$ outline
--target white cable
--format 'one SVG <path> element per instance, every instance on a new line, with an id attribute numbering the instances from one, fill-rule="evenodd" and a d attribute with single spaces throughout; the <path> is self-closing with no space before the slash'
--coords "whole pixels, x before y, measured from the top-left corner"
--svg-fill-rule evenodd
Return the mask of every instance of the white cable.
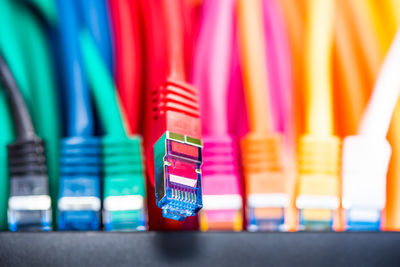
<path id="1" fill-rule="evenodd" d="M 380 214 L 385 206 L 386 200 L 386 177 L 391 154 L 391 148 L 386 138 L 391 119 L 400 93 L 400 30 L 394 40 L 382 66 L 374 88 L 373 93 L 359 129 L 358 135 L 346 137 L 343 144 L 342 169 L 342 184 L 343 190 L 342 203 L 347 215 L 347 222 L 357 222 L 370 223 L 375 227 L 379 227 Z M 355 228 L 354 224 L 347 224 Z M 364 230 L 360 228 L 355 230 Z"/>
<path id="2" fill-rule="evenodd" d="M 400 92 L 400 30 L 396 35 L 392 44 L 383 63 L 379 74 L 370 100 L 367 108 L 364 114 L 359 130 L 359 134 L 362 135 L 375 136 L 381 138 L 386 138 L 390 123 Z"/>

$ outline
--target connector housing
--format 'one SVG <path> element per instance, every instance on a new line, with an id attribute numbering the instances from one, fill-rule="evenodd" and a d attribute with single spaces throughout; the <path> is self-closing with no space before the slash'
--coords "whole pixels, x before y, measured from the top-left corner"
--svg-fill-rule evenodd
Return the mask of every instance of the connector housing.
<path id="1" fill-rule="evenodd" d="M 142 142 L 141 138 L 137 136 L 131 138 L 106 136 L 102 138 L 102 155 L 104 182 L 103 194 L 103 222 L 106 231 L 139 231 L 146 230 L 145 190 L 143 161 Z"/>
<path id="2" fill-rule="evenodd" d="M 48 189 L 48 180 L 45 156 L 44 145 L 43 140 L 38 139 L 18 141 L 8 146 L 8 159 L 10 178 L 10 195 L 8 205 L 8 215 L 9 227 L 11 231 L 47 231 L 51 230 L 51 200 Z"/>
<path id="3" fill-rule="evenodd" d="M 284 211 L 289 202 L 288 197 L 285 191 L 285 175 L 283 167 L 281 154 L 282 152 L 282 138 L 280 134 L 268 135 L 261 135 L 250 133 L 242 139 L 242 159 L 246 184 L 247 209 L 248 215 L 248 230 L 253 231 L 270 231 L 285 230 L 284 225 Z"/>
<path id="4" fill-rule="evenodd" d="M 58 226 L 59 230 L 98 230 L 100 226 L 100 211 L 101 207 L 100 190 L 100 185 L 101 161 L 100 157 L 101 149 L 101 144 L 99 138 L 89 137 L 72 137 L 61 140 L 61 169 L 60 167 L 61 174 L 60 178 L 58 207 L 59 213 Z"/>
<path id="5" fill-rule="evenodd" d="M 195 216 L 202 206 L 201 172 L 200 168 L 202 161 L 202 144 L 201 140 L 186 136 L 181 135 L 167 131 L 156 143 L 154 147 L 155 175 L 156 199 L 157 206 L 163 210 L 164 217 L 180 221 L 184 220 L 188 216 Z"/>
<path id="6" fill-rule="evenodd" d="M 339 182 L 340 160 L 340 138 L 332 136 L 322 138 L 306 135 L 301 138 L 299 150 L 299 176 L 297 186 L 297 192 L 296 205 L 299 210 L 300 220 L 299 224 L 300 230 L 331 230 L 333 223 L 333 214 L 337 211 L 340 202 L 339 197 Z"/>
<path id="7" fill-rule="evenodd" d="M 229 136 L 204 137 L 204 150 L 203 148 L 204 162 L 202 168 L 203 204 L 203 208 L 200 213 L 200 230 L 205 231 L 218 230 L 241 231 L 243 222 L 242 205 L 242 199 L 240 187 L 240 179 L 237 166 L 235 143 L 233 139 Z"/>
<path id="8" fill-rule="evenodd" d="M 380 139 L 367 136 L 352 136 L 345 138 L 343 147 L 342 180 L 343 192 L 342 203 L 346 213 L 346 230 L 380 230 L 381 212 L 385 206 L 386 200 L 386 176 L 391 154 L 391 148 L 389 143 L 384 139 Z"/>

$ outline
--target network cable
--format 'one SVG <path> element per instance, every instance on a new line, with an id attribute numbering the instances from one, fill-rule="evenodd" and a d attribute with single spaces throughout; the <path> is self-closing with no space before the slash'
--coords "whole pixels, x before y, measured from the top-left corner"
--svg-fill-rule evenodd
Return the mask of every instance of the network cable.
<path id="1" fill-rule="evenodd" d="M 115 62 L 115 69 L 114 76 L 126 118 L 128 122 L 129 134 L 137 134 L 141 131 L 142 118 L 141 113 L 145 110 L 143 109 L 142 84 L 142 76 L 141 59 L 142 61 L 140 36 L 138 4 L 134 1 L 126 0 L 120 1 L 109 1 L 113 29 Z"/>
<path id="2" fill-rule="evenodd" d="M 269 77 L 275 77 L 269 80 L 271 96 L 271 102 L 281 102 L 277 107 L 276 113 L 282 113 L 280 120 L 276 122 L 275 129 L 283 134 L 283 148 L 286 177 L 285 185 L 288 196 L 293 196 L 295 186 L 294 186 L 296 174 L 296 135 L 295 120 L 294 93 L 293 95 L 294 85 L 293 56 L 291 52 L 288 32 L 286 23 L 284 20 L 282 11 L 277 2 L 279 1 L 271 0 L 269 1 L 263 1 L 264 25 L 267 46 L 267 61 L 271 64 L 267 64 Z M 294 222 L 293 214 L 294 202 L 290 202 L 286 211 L 285 225 L 289 228 Z"/>
<path id="3" fill-rule="evenodd" d="M 249 231 L 266 230 L 284 230 L 284 211 L 289 201 L 285 189 L 285 179 L 282 161 L 282 137 L 280 133 L 274 131 L 274 123 L 271 117 L 270 95 L 268 94 L 267 67 L 265 63 L 265 44 L 263 28 L 262 9 L 262 1 L 253 1 L 239 0 L 238 5 L 239 46 L 242 65 L 246 103 L 250 127 L 250 131 L 242 140 L 242 156 L 246 185 L 246 192 L 248 227 Z"/>
<path id="4" fill-rule="evenodd" d="M 107 0 L 87 0 L 83 1 L 76 1 L 79 6 L 80 14 L 82 14 L 83 19 L 83 23 L 88 29 L 95 42 L 97 48 L 101 56 L 107 67 L 109 72 L 112 72 L 113 68 L 113 50 L 112 52 L 110 21 L 109 17 L 108 10 Z"/>
<path id="5" fill-rule="evenodd" d="M 306 118 L 306 133 L 301 137 L 298 152 L 299 175 L 297 185 L 296 207 L 299 211 L 300 220 L 299 225 L 300 230 L 332 230 L 333 218 L 339 207 L 339 177 L 340 139 L 333 135 L 333 121 L 331 75 L 331 57 L 335 4 L 334 0 L 323 1 L 315 0 L 308 0 L 309 9 L 306 39 L 305 61 L 306 73 L 306 97 L 307 101 Z"/>
<path id="6" fill-rule="evenodd" d="M 346 137 L 343 147 L 343 163 L 342 167 L 343 185 L 343 206 L 346 211 L 347 221 L 346 228 L 349 230 L 380 230 L 381 213 L 385 206 L 386 194 L 386 178 L 391 152 L 391 148 L 386 138 L 393 113 L 400 94 L 400 78 L 398 74 L 400 67 L 400 31 L 396 36 L 382 66 L 379 74 L 369 103 L 364 115 L 357 135 Z"/>
<path id="7" fill-rule="evenodd" d="M 293 68 L 293 76 L 294 90 L 293 95 L 294 121 L 294 125 L 296 136 L 296 140 L 304 132 L 305 124 L 305 106 L 304 83 L 304 46 L 306 15 L 306 0 L 299 0 L 295 1 L 287 0 L 281 0 L 279 3 L 284 15 L 289 36 L 290 47 L 291 51 Z"/>
<path id="8" fill-rule="evenodd" d="M 167 78 L 164 83 L 153 91 L 149 100 L 153 110 L 151 140 L 154 145 L 151 149 L 154 158 L 149 158 L 150 162 L 154 162 L 154 172 L 156 203 L 158 207 L 162 209 L 163 217 L 180 221 L 184 220 L 188 216 L 194 216 L 202 207 L 202 192 L 200 167 L 202 162 L 202 147 L 200 118 L 197 95 L 197 89 L 188 84 L 186 80 L 183 51 L 184 44 L 183 39 L 183 27 L 181 19 L 180 1 L 173 1 L 163 0 L 161 4 L 166 33 L 166 42 L 168 61 Z"/>
<path id="9" fill-rule="evenodd" d="M 139 136 L 127 137 L 120 112 L 111 74 L 96 49 L 94 42 L 91 38 L 90 34 L 83 31 L 80 35 L 80 41 L 85 65 L 97 110 L 106 133 L 102 138 L 102 149 L 103 187 L 103 220 L 106 231 L 123 231 L 146 230 L 145 192 L 143 160 L 142 141 Z"/>
<path id="10" fill-rule="evenodd" d="M 204 231 L 213 230 L 233 230 L 238 231 L 242 230 L 242 200 L 240 182 L 236 154 L 236 141 L 229 133 L 228 129 L 227 106 L 227 99 L 229 87 L 229 76 L 234 30 L 233 20 L 235 4 L 234 0 L 213 1 L 209 0 L 203 2 L 201 28 L 198 39 L 193 74 L 194 85 L 201 90 L 199 94 L 204 146 L 203 154 L 204 162 L 202 167 L 203 207 L 200 213 L 200 230 Z"/>
<path id="11" fill-rule="evenodd" d="M 14 77 L 18 82 L 19 87 L 25 99 L 28 89 L 28 81 L 25 72 L 23 61 L 23 56 L 21 52 L 21 44 L 18 40 L 17 31 L 16 32 L 17 25 L 16 16 L 12 16 L 14 15 L 13 5 L 10 4 L 10 1 L 0 1 L 0 11 L 1 9 L 0 23 L 2 26 L 0 37 L 0 50 L 2 50 L 9 67 L 12 71 Z M 7 152 L 6 147 L 15 137 L 12 125 L 12 121 L 11 114 L 7 106 L 8 101 L 5 93 L 2 89 L 1 93 L 2 103 L 2 115 L 1 119 L 2 123 L 2 130 L 0 135 L 2 148 L 0 154 L 1 155 L 0 162 L 0 176 L 1 204 L 0 211 L 1 229 L 3 230 L 8 229 L 8 222 L 7 213 L 8 207 L 9 185 L 8 180 L 9 180 L 7 156 Z"/>
<path id="12" fill-rule="evenodd" d="M 53 217 L 54 219 L 56 210 L 59 173 L 59 144 L 61 131 L 59 106 L 54 76 L 54 65 L 51 57 L 52 53 L 50 42 L 50 37 L 45 27 L 55 27 L 50 20 L 43 22 L 34 14 L 34 11 L 22 3 L 16 3 L 17 11 L 15 14 L 19 21 L 24 26 L 14 30 L 19 32 L 19 41 L 21 44 L 21 52 L 24 53 L 24 60 L 23 64 L 26 68 L 25 75 L 28 80 L 31 103 L 33 108 L 30 113 L 38 136 L 43 139 L 46 145 L 47 168 L 48 170 L 50 195 L 52 199 L 52 205 Z M 47 22 L 47 26 L 43 25 Z"/>
<path id="13" fill-rule="evenodd" d="M 351 21 L 349 12 L 346 7 L 347 0 L 342 0 L 337 2 L 338 4 L 338 9 L 335 26 L 335 54 L 337 57 L 337 62 L 336 69 L 338 84 L 337 89 L 340 101 L 338 104 L 340 108 L 340 123 L 338 126 L 338 132 L 343 136 L 352 135 L 356 133 L 358 125 L 361 119 L 363 111 L 367 103 L 368 89 L 367 79 L 365 79 L 362 59 L 363 57 L 362 53 L 357 44 L 357 39 L 352 29 L 349 25 Z"/>
<path id="14" fill-rule="evenodd" d="M 369 84 L 372 86 L 378 74 L 385 52 L 390 45 L 386 33 L 386 28 L 383 26 L 378 14 L 374 1 L 370 0 L 365 1 L 362 3 L 353 0 L 351 1 L 345 1 L 347 4 L 350 11 L 354 27 L 360 43 L 360 47 L 363 52 L 365 62 L 366 72 Z"/>
<path id="15" fill-rule="evenodd" d="M 8 203 L 8 217 L 9 229 L 12 231 L 28 230 L 39 231 L 47 231 L 51 230 L 51 200 L 48 190 L 48 181 L 44 143 L 35 133 L 31 118 L 19 89 L 9 68 L 2 55 L 0 53 L 0 75 L 1 81 L 7 93 L 11 109 L 14 119 L 17 136 L 17 141 L 7 146 L 8 156 L 8 163 L 10 179 L 10 195 Z"/>
<path id="16" fill-rule="evenodd" d="M 67 136 L 61 140 L 60 178 L 58 208 L 59 213 L 58 226 L 59 230 L 97 230 L 100 226 L 100 210 L 101 206 L 100 189 L 101 140 L 93 136 L 93 117 L 89 91 L 85 73 L 83 67 L 78 36 L 80 30 L 77 15 L 77 1 L 70 1 L 58 0 L 57 4 L 59 15 L 59 25 L 63 80 L 65 85 L 63 98 L 65 100 L 67 127 Z"/>

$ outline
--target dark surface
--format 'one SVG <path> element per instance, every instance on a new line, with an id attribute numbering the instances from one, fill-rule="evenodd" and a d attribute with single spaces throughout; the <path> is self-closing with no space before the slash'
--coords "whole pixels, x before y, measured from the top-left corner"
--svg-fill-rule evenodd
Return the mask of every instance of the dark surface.
<path id="1" fill-rule="evenodd" d="M 400 233 L 315 233 L 311 232 L 289 233 L 201 233 L 196 232 L 164 233 L 157 232 L 143 233 L 105 233 L 97 232 L 74 233 L 70 232 L 36 233 L 5 233 L 0 233 L 0 260 L 1 266 L 159 266 L 167 265 L 182 266 L 356 266 L 400 266 Z"/>

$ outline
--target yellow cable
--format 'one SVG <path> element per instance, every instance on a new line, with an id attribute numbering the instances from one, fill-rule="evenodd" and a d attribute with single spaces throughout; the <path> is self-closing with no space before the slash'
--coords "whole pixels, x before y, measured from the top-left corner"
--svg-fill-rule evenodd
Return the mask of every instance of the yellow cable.
<path id="1" fill-rule="evenodd" d="M 332 90 L 332 84 L 331 77 L 332 69 L 331 59 L 334 18 L 335 0 L 308 0 L 310 8 L 309 19 L 307 26 L 306 51 L 306 95 L 307 101 L 306 116 L 306 129 L 308 134 L 321 137 L 331 136 L 333 133 Z"/>
<path id="2" fill-rule="evenodd" d="M 387 36 L 385 28 L 377 11 L 376 3 L 372 0 L 366 0 L 362 1 L 354 0 L 348 0 L 347 2 L 352 13 L 352 15 L 356 29 L 356 33 L 361 43 L 361 47 L 366 61 L 370 87 L 372 88 L 377 75 L 385 53 L 390 45 L 390 38 Z"/>

